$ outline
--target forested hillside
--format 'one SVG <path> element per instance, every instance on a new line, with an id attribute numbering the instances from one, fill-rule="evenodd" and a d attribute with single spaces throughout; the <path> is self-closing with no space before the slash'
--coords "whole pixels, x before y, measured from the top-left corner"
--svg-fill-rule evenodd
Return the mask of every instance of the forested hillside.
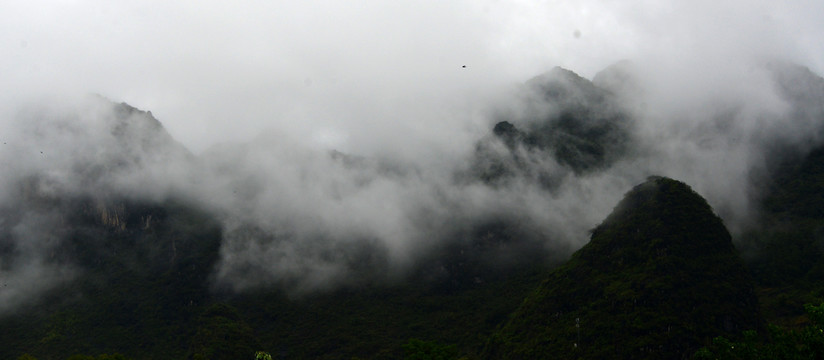
<path id="1" fill-rule="evenodd" d="M 151 113 L 96 97 L 77 108 L 32 108 L 22 112 L 26 141 L 9 142 L 1 156 L 6 167 L 0 191 L 0 359 L 253 359 L 259 350 L 276 359 L 638 358 L 749 357 L 731 350 L 735 346 L 791 356 L 820 356 L 820 305 L 824 299 L 824 79 L 799 66 L 777 62 L 765 67 L 779 111 L 739 99 L 716 99 L 699 110 L 663 114 L 639 80 L 639 69 L 624 61 L 603 71 L 591 81 L 558 67 L 521 85 L 508 108 L 490 114 L 487 128 L 457 160 L 429 168 L 413 161 L 311 149 L 277 137 L 263 136 L 249 143 L 225 143 L 196 156 L 177 143 Z"/>
<path id="2" fill-rule="evenodd" d="M 554 271 L 524 301 L 500 330 L 493 335 L 483 357 L 504 359 L 575 358 L 596 359 L 687 358 L 710 339 L 718 335 L 735 336 L 744 330 L 764 328 L 751 278 L 742 264 L 725 227 L 706 202 L 685 184 L 666 178 L 654 177 L 630 190 L 605 221 L 593 230 L 591 240 L 566 263 Z"/>

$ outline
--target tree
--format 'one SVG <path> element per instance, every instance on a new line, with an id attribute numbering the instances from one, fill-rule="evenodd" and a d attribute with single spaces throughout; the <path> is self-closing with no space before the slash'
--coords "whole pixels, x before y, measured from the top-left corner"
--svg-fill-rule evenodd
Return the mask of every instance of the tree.
<path id="1" fill-rule="evenodd" d="M 267 353 L 262 351 L 258 351 L 255 355 L 255 360 L 272 360 L 272 359 L 271 355 Z"/>
<path id="2" fill-rule="evenodd" d="M 804 307 L 812 324 L 799 331 L 788 330 L 773 326 L 769 327 L 770 335 L 769 341 L 760 341 L 755 331 L 744 331 L 743 340 L 738 342 L 731 341 L 724 337 L 716 337 L 711 346 L 702 348 L 696 352 L 693 358 L 697 360 L 726 360 L 749 359 L 819 359 L 824 358 L 824 303 L 816 306 L 807 303 Z"/>
<path id="3" fill-rule="evenodd" d="M 226 304 L 218 303 L 208 307 L 200 317 L 199 326 L 191 341 L 188 359 L 208 359 L 212 360 L 233 359 L 242 359 L 256 353 L 254 349 L 259 347 L 248 324 L 242 319 L 236 309 Z"/>

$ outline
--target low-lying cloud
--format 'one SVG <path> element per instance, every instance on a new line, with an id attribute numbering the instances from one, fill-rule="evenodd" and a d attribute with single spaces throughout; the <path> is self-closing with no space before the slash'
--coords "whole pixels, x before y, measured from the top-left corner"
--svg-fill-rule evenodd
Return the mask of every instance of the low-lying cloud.
<path id="1" fill-rule="evenodd" d="M 535 82 L 561 80 L 559 88 L 525 86 L 523 95 L 489 115 L 490 129 L 460 152 L 429 148 L 420 154 L 364 156 L 335 151 L 283 134 L 265 133 L 248 142 L 224 143 L 195 156 L 176 143 L 149 113 L 94 96 L 66 104 L 33 105 L 15 113 L 17 133 L 7 141 L 3 161 L 9 171 L 2 176 L 5 211 L 11 214 L 19 205 L 50 198 L 85 196 L 103 201 L 119 199 L 159 202 L 174 198 L 208 211 L 223 224 L 223 241 L 213 275 L 216 286 L 239 291 L 273 285 L 299 292 L 402 278 L 431 254 L 450 246 L 472 246 L 483 237 L 477 232 L 492 223 L 518 229 L 492 235 L 516 237 L 498 245 L 540 249 L 543 258 L 562 258 L 588 241 L 588 232 L 606 216 L 625 191 L 651 174 L 666 175 L 689 183 L 711 203 L 735 233 L 756 217 L 760 197 L 773 165 L 789 154 L 801 154 L 820 143 L 822 80 L 801 67 L 780 63 L 752 70 L 751 86 L 717 84 L 723 91 L 687 91 L 679 102 L 679 92 L 661 92 L 656 86 L 679 87 L 647 82 L 635 63 L 622 63 L 616 74 L 604 73 L 596 83 L 610 90 L 611 86 L 602 76 L 634 79 L 637 92 L 612 93 L 564 71 L 555 71 Z M 626 136 L 606 137 L 602 141 L 626 141 L 622 146 L 600 145 L 612 152 L 607 163 L 579 170 L 554 149 L 514 144 L 491 130 L 495 121 L 510 121 L 515 128 L 555 131 L 542 126 L 560 121 L 562 112 L 585 103 L 580 83 L 606 97 L 605 108 L 621 112 L 623 117 L 587 112 L 588 116 L 623 122 L 616 129 L 628 132 Z M 73 274 L 70 264 L 50 263 L 48 254 L 60 241 L 58 214 L 36 209 L 22 216 L 6 216 L 4 278 L 13 285 L 36 275 L 45 279 L 43 289 Z M 505 178 L 491 180 L 477 173 L 485 161 L 512 161 Z M 51 219 L 54 225 L 31 227 L 37 219 Z M 11 302 L 27 293 L 19 289 L 7 294 Z M 567 87 L 566 95 L 543 96 Z M 797 85 L 806 87 L 803 91 L 787 90 Z M 562 136 L 550 141 L 574 141 Z"/>
<path id="2" fill-rule="evenodd" d="M 821 79 L 804 70 L 773 59 L 778 55 L 822 73 L 824 61 L 819 50 L 822 31 L 817 1 L 788 4 L 719 2 L 634 4 L 501 2 L 371 4 L 357 9 L 322 1 L 305 5 L 216 6 L 137 5 L 73 6 L 66 3 L 46 11 L 16 4 L 3 11 L 0 40 L 10 51 L 0 68 L 9 69 L 6 89 L 0 93 L 0 203 L 3 209 L 0 274 L 10 288 L 0 294 L 11 305 L 78 274 L 79 269 L 50 255 L 61 240 L 59 211 L 24 205 L 60 197 L 88 197 L 98 200 L 181 201 L 209 212 L 223 224 L 223 241 L 214 273 L 215 284 L 239 291 L 264 286 L 282 286 L 298 292 L 402 277 L 447 246 L 473 244 L 488 229 L 503 229 L 527 250 L 540 249 L 541 257 L 564 256 L 586 243 L 589 229 L 600 223 L 627 190 L 653 173 L 685 181 L 706 197 L 735 233 L 757 218 L 759 200 L 775 164 L 789 154 L 801 154 L 821 144 L 824 95 Z M 556 65 L 578 72 L 612 94 L 609 101 L 626 115 L 627 146 L 608 147 L 601 166 L 576 168 L 556 155 L 571 148 L 511 145 L 491 131 L 502 120 L 525 132 L 535 130 L 569 104 L 547 101 L 521 84 Z M 96 97 L 77 96 L 86 91 L 98 92 L 152 111 L 191 152 L 173 140 L 148 113 Z M 479 166 L 506 167 L 508 175 L 491 181 L 478 174 Z M 489 253 L 524 254 L 498 243 Z M 597 72 L 622 58 L 632 59 L 605 73 Z"/>

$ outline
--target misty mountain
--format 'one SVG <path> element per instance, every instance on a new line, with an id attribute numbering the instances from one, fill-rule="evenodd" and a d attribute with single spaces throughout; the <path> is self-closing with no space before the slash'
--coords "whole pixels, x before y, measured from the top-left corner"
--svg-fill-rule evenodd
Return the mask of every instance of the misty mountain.
<path id="1" fill-rule="evenodd" d="M 614 93 L 593 83 L 566 69 L 557 67 L 528 81 L 524 87 L 524 102 L 521 106 L 522 112 L 495 124 L 491 137 L 483 140 L 477 144 L 473 169 L 484 182 L 494 184 L 515 176 L 523 176 L 534 179 L 547 189 L 555 188 L 570 172 L 577 175 L 604 169 L 626 154 L 631 144 L 631 117 Z"/>
<path id="2" fill-rule="evenodd" d="M 15 115 L 16 127 L 0 155 L 5 170 L 0 177 L 0 357 L 14 358 L 25 352 L 44 358 L 64 358 L 74 354 L 123 353 L 134 358 L 192 358 L 219 353 L 242 357 L 256 346 L 290 358 L 399 358 L 408 339 L 454 345 L 461 354 L 478 355 L 499 324 L 505 324 L 488 350 L 502 356 L 553 331 L 568 344 L 572 314 L 582 319 L 582 346 L 595 344 L 592 331 L 638 330 L 638 337 L 683 355 L 717 335 L 762 328 L 747 273 L 743 273 L 731 244 L 748 250 L 748 269 L 766 291 L 769 315 L 800 308 L 799 300 L 779 301 L 772 294 L 790 289 L 805 301 L 817 300 L 821 226 L 819 214 L 823 79 L 801 67 L 777 62 L 764 69 L 765 86 L 748 93 L 714 94 L 710 102 L 651 90 L 645 73 L 628 61 L 606 68 L 591 81 L 558 67 L 525 83 L 513 96 L 515 100 L 490 114 L 488 128 L 463 152 L 432 161 L 411 157 L 350 153 L 307 146 L 306 140 L 267 132 L 246 143 L 223 143 L 195 156 L 174 140 L 151 113 L 95 96 L 78 101 L 25 107 Z M 518 339 L 508 332 L 522 325 L 555 294 L 567 300 L 562 322 Z M 634 189 L 604 222 L 623 192 L 655 172 L 685 181 L 706 197 L 706 201 L 680 182 L 658 177 Z M 671 320 L 687 307 L 694 322 L 680 327 Z M 742 305 L 734 310 L 716 294 L 726 293 Z M 653 347 L 629 340 L 621 351 Z M 692 308 L 698 301 L 699 295 L 716 309 Z M 548 272 L 583 246 L 564 266 Z M 698 238 L 687 247 L 675 239 Z M 597 226 L 586 246 L 587 230 Z M 656 337 L 665 328 L 670 338 Z M 718 215 L 734 233 L 731 238 Z"/>
<path id="3" fill-rule="evenodd" d="M 82 104 L 73 108 L 28 108 L 23 111 L 25 118 L 31 120 L 23 124 L 23 138 L 8 142 L 4 149 L 4 161 L 9 171 L 3 175 L 3 201 L 0 205 L 0 256 L 5 285 L 0 312 L 8 311 L 37 297 L 39 292 L 73 278 L 84 268 L 100 261 L 99 257 L 84 258 L 68 250 L 75 239 L 85 237 L 77 234 L 87 231 L 103 234 L 150 230 L 163 218 L 165 210 L 157 199 L 170 191 L 156 180 L 167 175 L 162 169 L 192 160 L 192 155 L 172 138 L 151 114 L 124 104 L 115 104 L 96 96 L 88 96 Z M 108 246 L 97 247 L 88 245 L 87 249 L 108 258 L 118 257 Z M 76 241 L 90 241 L 107 237 L 100 235 Z M 109 245 L 123 245 L 111 239 Z"/>
<path id="4" fill-rule="evenodd" d="M 753 283 L 735 250 L 729 233 L 704 199 L 683 183 L 666 178 L 654 177 L 632 189 L 604 222 L 593 230 L 590 242 L 574 254 L 570 260 L 550 274 L 491 339 L 484 357 L 509 359 L 566 358 L 620 359 L 655 358 L 688 358 L 707 340 L 719 335 L 735 336 L 745 329 L 763 329 Z"/>
<path id="5" fill-rule="evenodd" d="M 791 116 L 805 122 L 813 122 L 820 121 L 822 115 L 824 115 L 824 104 L 821 104 L 820 100 L 824 95 L 824 79 L 807 68 L 796 64 L 779 61 L 775 61 L 770 63 L 766 66 L 769 70 L 782 97 L 790 103 L 791 112 Z"/>
<path id="6" fill-rule="evenodd" d="M 819 146 L 800 159 L 796 156 L 788 158 L 777 167 L 776 174 L 764 195 L 763 208 L 757 227 L 742 235 L 742 251 L 754 276 L 764 291 L 762 302 L 765 314 L 778 323 L 789 326 L 804 321 L 804 314 L 799 310 L 807 303 L 816 303 L 824 292 L 824 285 L 820 281 L 824 276 L 824 218 L 824 166 L 824 147 Z"/>
<path id="7" fill-rule="evenodd" d="M 30 151 L 26 160 L 35 163 L 9 187 L 17 191 L 7 196 L 0 210 L 0 265 L 3 281 L 1 313 L 4 331 L 0 333 L 5 357 L 31 350 L 30 345 L 36 342 L 44 354 L 74 354 L 92 351 L 161 352 L 173 347 L 185 349 L 189 340 L 189 322 L 196 318 L 198 306 L 206 302 L 210 292 L 208 282 L 217 258 L 221 235 L 220 226 L 215 220 L 179 198 L 167 197 L 170 191 L 155 180 L 165 175 L 160 167 L 194 163 L 194 156 L 171 137 L 151 113 L 92 95 L 82 106 L 59 116 L 42 111 L 32 126 L 35 137 L 19 152 Z M 49 165 L 38 166 L 41 160 Z"/>

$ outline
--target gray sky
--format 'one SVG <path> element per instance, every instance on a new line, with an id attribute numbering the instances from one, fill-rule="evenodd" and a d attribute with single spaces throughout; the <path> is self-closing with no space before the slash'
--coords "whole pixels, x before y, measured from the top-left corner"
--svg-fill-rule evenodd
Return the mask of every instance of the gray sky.
<path id="1" fill-rule="evenodd" d="M 250 139 L 266 129 L 307 140 L 321 147 L 363 153 L 436 145 L 449 148 L 465 133 L 468 140 L 488 128 L 481 109 L 509 87 L 560 64 L 590 79 L 597 71 L 624 57 L 662 64 L 676 74 L 683 68 L 735 67 L 740 60 L 783 55 L 823 74 L 824 1 L 494 1 L 490 0 L 414 1 L 201 1 L 195 2 L 66 0 L 62 1 L 0 1 L 0 79 L 0 106 L 7 109 L 31 97 L 97 93 L 153 112 L 177 139 L 198 153 L 217 142 Z"/>

